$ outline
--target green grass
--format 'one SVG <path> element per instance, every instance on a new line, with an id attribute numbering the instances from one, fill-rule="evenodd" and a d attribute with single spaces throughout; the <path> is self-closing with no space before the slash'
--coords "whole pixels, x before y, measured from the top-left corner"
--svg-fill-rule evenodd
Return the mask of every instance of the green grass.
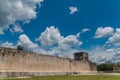
<path id="1" fill-rule="evenodd" d="M 36 77 L 21 79 L 5 79 L 8 80 L 120 80 L 120 76 L 116 76 L 106 75 L 82 75 L 78 76 L 44 76 Z"/>

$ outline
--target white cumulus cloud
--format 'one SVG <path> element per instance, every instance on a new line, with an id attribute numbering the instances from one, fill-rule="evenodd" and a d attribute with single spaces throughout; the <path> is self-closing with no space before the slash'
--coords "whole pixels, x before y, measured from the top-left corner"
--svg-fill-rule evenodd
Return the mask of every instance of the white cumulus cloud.
<path id="1" fill-rule="evenodd" d="M 49 26 L 51 27 L 47 27 L 45 31 L 41 33 L 42 34 L 38 37 L 40 38 L 37 38 L 37 41 L 42 42 L 40 43 L 44 46 L 51 46 L 55 44 L 67 46 L 71 46 L 69 47 L 76 45 L 81 45 L 82 43 L 83 42 L 79 41 L 79 33 L 76 35 L 69 35 L 65 37 L 61 35 L 60 30 L 59 32 L 58 28 L 53 27 L 55 26 Z"/>
<path id="2" fill-rule="evenodd" d="M 51 27 L 47 27 L 45 31 L 41 33 L 41 34 L 36 40 L 41 43 L 41 46 L 48 47 L 50 48 L 46 50 L 43 50 L 49 55 L 53 55 L 61 57 L 66 57 L 73 58 L 74 51 L 75 52 L 80 50 L 77 49 L 73 47 L 80 47 L 78 46 L 82 45 L 82 41 L 79 40 L 80 33 L 79 33 L 75 35 L 69 35 L 65 37 L 61 35 L 61 34 L 58 28 L 53 27 L 55 26 L 49 26 Z M 54 45 L 55 44 L 57 45 Z"/>
<path id="3" fill-rule="evenodd" d="M 117 28 L 115 33 L 110 37 L 109 38 L 107 42 L 108 43 L 110 43 L 116 46 L 120 46 L 120 28 Z"/>
<path id="4" fill-rule="evenodd" d="M 23 30 L 19 25 L 15 25 L 17 26 L 13 26 L 15 27 L 13 28 L 15 32 L 21 32 L 19 33 L 23 32 Z"/>
<path id="5" fill-rule="evenodd" d="M 35 40 L 42 42 L 40 43 L 45 46 L 50 46 L 54 44 L 56 44 L 61 40 L 64 38 L 62 37 L 60 32 L 59 32 L 58 28 L 56 28 L 53 26 L 49 27 L 51 28 L 47 27 L 45 31 L 41 33 L 40 37 Z"/>
<path id="6" fill-rule="evenodd" d="M 90 31 L 90 29 L 82 29 L 82 33 L 84 33 Z"/>
<path id="7" fill-rule="evenodd" d="M 78 8 L 73 6 L 69 7 L 70 12 L 69 13 L 69 14 L 73 14 L 77 12 L 78 12 Z"/>
<path id="8" fill-rule="evenodd" d="M 58 46 L 46 52 L 50 55 L 62 57 L 67 58 L 69 58 L 73 59 L 74 58 L 74 54 L 75 52 L 79 52 L 80 50 L 66 47 L 62 46 Z"/>
<path id="9" fill-rule="evenodd" d="M 109 53 L 114 52 L 114 49 L 108 49 L 105 51 Z"/>
<path id="10" fill-rule="evenodd" d="M 14 25 L 13 29 L 9 29 L 11 33 L 16 33 L 14 32 L 21 33 L 23 32 L 23 29 L 18 25 Z"/>
<path id="11" fill-rule="evenodd" d="M 16 47 L 12 44 L 14 43 L 8 42 L 4 42 L 6 43 L 2 43 L 1 46 L 4 47 L 10 48 L 14 48 Z"/>
<path id="12" fill-rule="evenodd" d="M 38 44 L 32 42 L 27 35 L 23 34 L 19 36 L 18 44 L 16 45 L 20 45 L 24 47 L 26 49 L 24 50 L 33 51 L 38 48 L 39 48 Z"/>
<path id="13" fill-rule="evenodd" d="M 68 35 L 68 36 L 64 38 L 60 41 L 59 40 L 59 45 L 67 46 L 71 47 L 72 46 L 78 46 L 82 44 L 81 40 L 80 42 L 78 38 L 80 37 L 76 35 Z"/>
<path id="14" fill-rule="evenodd" d="M 4 35 L 3 34 L 5 33 L 3 32 L 4 28 L 0 27 L 0 34 Z"/>
<path id="15" fill-rule="evenodd" d="M 95 47 L 88 52 L 91 53 L 90 58 L 91 61 L 98 63 L 104 63 L 108 61 L 116 62 L 119 60 L 116 60 L 117 56 L 115 55 L 119 54 L 120 55 L 120 54 L 117 50 L 117 48 L 113 48 L 107 49 L 105 47 L 101 46 L 97 46 Z M 118 57 L 120 58 L 120 56 Z"/>
<path id="16" fill-rule="evenodd" d="M 115 30 L 111 27 L 106 27 L 102 28 L 104 27 L 99 27 L 96 31 L 94 38 L 101 38 L 106 37 L 112 35 L 112 34 L 114 31 Z"/>
<path id="17" fill-rule="evenodd" d="M 119 50 L 120 44 L 120 28 L 113 29 L 112 27 L 104 27 L 106 28 L 101 27 L 97 29 L 96 33 L 95 38 L 100 38 L 104 37 L 109 36 L 107 41 L 106 41 L 105 45 L 97 47 L 92 48 L 90 51 L 90 53 L 95 53 L 91 55 L 90 58 L 93 62 L 102 63 L 107 62 L 105 61 L 120 62 L 119 58 L 120 60 L 120 48 Z"/>
<path id="18" fill-rule="evenodd" d="M 18 45 L 21 45 L 24 49 L 26 51 L 31 51 L 37 53 L 43 54 L 47 54 L 47 51 L 43 50 L 45 49 L 40 48 L 40 46 L 36 43 L 35 43 L 32 41 L 30 39 L 26 34 L 21 34 L 19 37 L 19 38 L 16 45 L 15 46 L 16 49 Z"/>
<path id="19" fill-rule="evenodd" d="M 3 30 L 10 27 L 8 26 L 14 24 L 15 24 L 16 21 L 21 21 L 25 23 L 27 23 L 32 19 L 36 18 L 37 14 L 36 10 L 36 6 L 37 4 L 40 5 L 40 3 L 44 0 L 0 0 L 0 33 L 3 34 Z"/>

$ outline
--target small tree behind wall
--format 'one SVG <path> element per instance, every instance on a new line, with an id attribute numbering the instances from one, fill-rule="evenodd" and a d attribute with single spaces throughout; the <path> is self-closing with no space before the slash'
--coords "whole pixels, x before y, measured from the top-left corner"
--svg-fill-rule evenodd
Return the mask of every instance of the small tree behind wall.
<path id="1" fill-rule="evenodd" d="M 23 50 L 24 48 L 20 45 L 18 45 L 17 48 L 17 50 Z"/>

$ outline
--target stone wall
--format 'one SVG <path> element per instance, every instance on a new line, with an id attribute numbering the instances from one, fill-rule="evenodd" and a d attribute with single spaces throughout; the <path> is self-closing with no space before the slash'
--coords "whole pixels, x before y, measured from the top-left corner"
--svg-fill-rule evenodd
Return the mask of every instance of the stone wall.
<path id="1" fill-rule="evenodd" d="M 64 73 L 69 72 L 67 73 L 72 72 L 78 72 L 91 71 L 96 70 L 92 68 L 95 68 L 95 64 L 94 66 L 91 62 L 87 61 L 80 61 L 72 60 L 67 58 L 63 58 L 50 56 L 39 54 L 26 52 L 18 50 L 7 48 L 0 47 L 0 71 L 3 72 L 40 72 L 38 73 L 43 72 L 43 73 L 45 72 L 49 73 L 50 72 L 56 72 L 54 73 L 59 72 L 61 73 L 66 72 Z"/>
<path id="2" fill-rule="evenodd" d="M 120 72 L 120 63 L 116 63 L 116 65 L 115 63 L 113 67 L 115 72 Z"/>

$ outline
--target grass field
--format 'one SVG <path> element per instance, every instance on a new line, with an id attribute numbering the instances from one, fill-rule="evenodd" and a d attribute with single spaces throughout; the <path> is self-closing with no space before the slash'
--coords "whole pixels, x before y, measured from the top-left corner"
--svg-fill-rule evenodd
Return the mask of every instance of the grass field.
<path id="1" fill-rule="evenodd" d="M 120 80 L 120 76 L 116 76 L 106 75 L 82 75 L 78 76 L 48 76 L 34 77 L 30 78 L 18 79 L 12 79 L 14 78 L 10 79 L 3 79 L 6 80 Z"/>

